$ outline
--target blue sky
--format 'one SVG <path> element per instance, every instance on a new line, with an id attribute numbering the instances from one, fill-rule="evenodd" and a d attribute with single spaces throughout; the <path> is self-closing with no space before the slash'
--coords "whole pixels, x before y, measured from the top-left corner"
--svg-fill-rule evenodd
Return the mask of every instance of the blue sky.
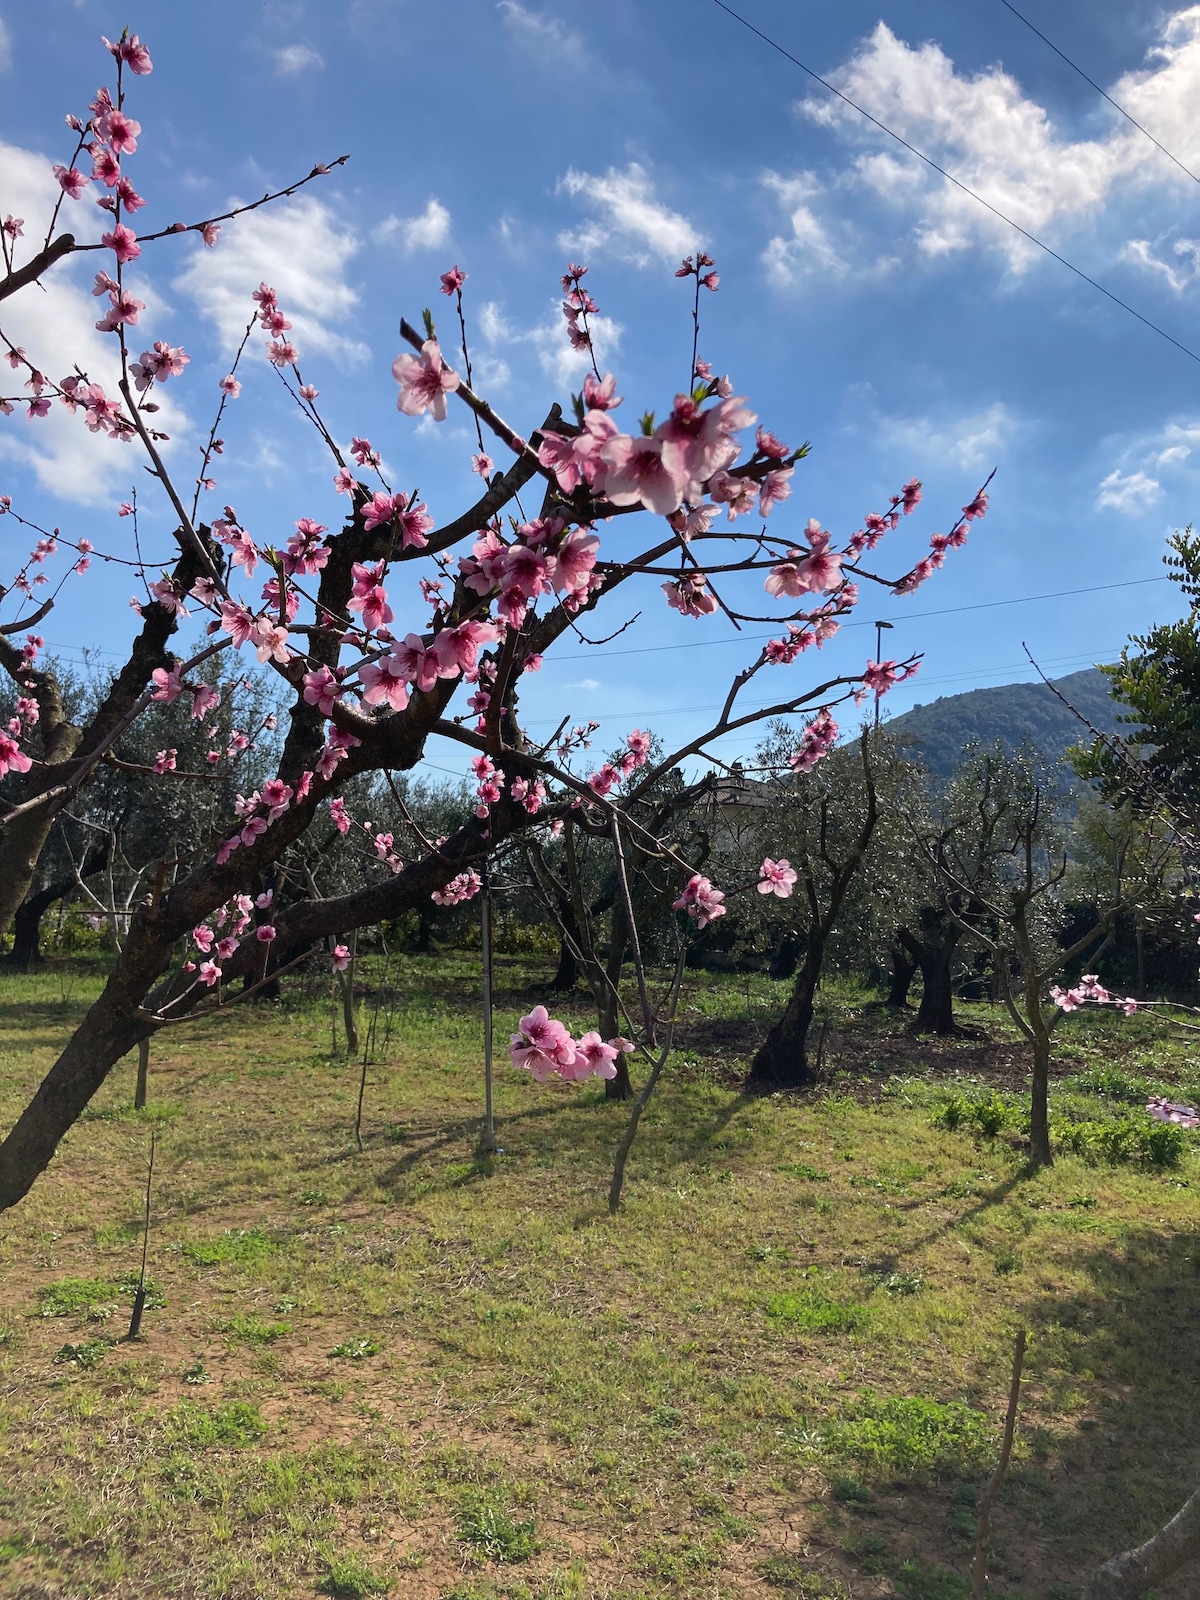
<path id="1" fill-rule="evenodd" d="M 155 72 L 134 82 L 129 108 L 144 130 L 130 165 L 152 226 L 213 213 L 349 151 L 351 163 L 292 202 L 227 229 L 211 253 L 189 238 L 153 248 L 138 263 L 146 333 L 186 346 L 193 360 L 167 414 L 182 471 L 203 432 L 249 288 L 265 276 L 293 317 L 304 370 L 340 438 L 365 433 L 444 521 L 472 495 L 471 436 L 455 411 L 441 428 L 398 416 L 390 370 L 400 315 L 449 311 L 436 279 L 455 260 L 464 267 L 478 385 L 523 433 L 582 381 L 563 344 L 557 278 L 567 257 L 586 260 L 603 317 L 598 346 L 631 411 L 665 410 L 685 379 L 691 339 L 687 289 L 671 275 L 684 249 L 701 240 L 721 269 L 721 292 L 706 299 L 700 349 L 781 437 L 814 445 L 776 522 L 801 528 L 810 515 L 843 537 L 910 475 L 923 478 L 927 503 L 903 527 L 881 569 L 901 572 L 995 466 L 991 514 L 917 596 L 862 610 L 893 620 L 896 652 L 925 651 L 921 675 L 888 698 L 889 710 L 974 686 L 1028 677 L 1021 641 L 1056 675 L 1114 655 L 1126 637 L 1176 609 L 1160 566 L 1163 536 L 1193 516 L 1200 479 L 1200 367 L 919 165 L 706 0 L 581 4 L 478 0 L 207 0 L 202 8 L 148 0 L 119 13 L 101 0 L 1 1 L 0 208 L 36 220 L 48 162 L 68 155 L 63 113 L 82 109 L 107 70 L 98 37 L 128 23 L 151 46 Z M 1199 350 L 1200 191 L 996 0 L 844 0 L 836 7 L 741 0 L 745 16 L 1154 322 Z M 674 742 L 693 731 L 755 648 L 720 619 L 680 621 L 651 584 L 609 613 L 610 627 L 640 609 L 641 619 L 608 648 L 565 647 L 523 697 L 534 733 L 568 701 L 573 718 L 600 717 L 613 743 L 636 722 Z M 1030 17 L 1186 164 L 1200 173 L 1200 8 L 1127 7 L 1104 0 L 1027 0 Z M 227 423 L 217 491 L 261 540 L 282 539 L 299 515 L 337 525 L 330 467 L 260 356 Z M 113 514 L 139 469 L 131 451 L 89 438 L 64 415 L 42 423 L 0 418 L 0 479 L 23 511 L 116 551 L 129 537 Z M 11 301 L 1 325 L 53 372 L 77 349 L 96 349 L 90 256 L 59 271 L 49 293 Z M 42 630 L 57 647 L 119 650 L 128 630 L 129 576 L 104 568 L 66 590 Z M 874 633 L 858 625 L 825 648 L 822 671 L 854 671 L 873 653 Z M 168 522 L 144 483 L 146 547 L 166 555 Z M 2 526 L 6 565 L 26 548 L 12 523 Z M 100 217 L 89 199 L 71 212 L 81 235 Z M 1098 592 L 1014 605 L 992 603 L 1081 588 Z"/>

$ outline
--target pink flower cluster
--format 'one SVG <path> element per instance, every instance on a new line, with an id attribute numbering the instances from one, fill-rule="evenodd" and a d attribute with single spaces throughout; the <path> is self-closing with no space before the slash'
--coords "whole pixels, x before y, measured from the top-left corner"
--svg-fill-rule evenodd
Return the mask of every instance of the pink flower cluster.
<path id="1" fill-rule="evenodd" d="M 800 743 L 788 762 L 793 770 L 803 773 L 811 771 L 829 752 L 836 742 L 840 730 L 829 709 L 823 706 L 802 733 Z"/>
<path id="2" fill-rule="evenodd" d="M 479 893 L 482 887 L 480 874 L 472 869 L 460 874 L 451 880 L 442 888 L 431 893 L 430 899 L 439 906 L 451 906 L 469 900 Z"/>
<path id="3" fill-rule="evenodd" d="M 1151 1097 L 1144 1108 L 1153 1119 L 1192 1129 L 1200 1127 L 1200 1114 L 1196 1107 L 1187 1104 L 1171 1102 L 1161 1097 Z"/>
<path id="4" fill-rule="evenodd" d="M 519 1031 L 512 1036 L 509 1051 L 510 1059 L 515 1068 L 529 1071 L 535 1082 L 544 1082 L 553 1077 L 577 1083 L 593 1076 L 611 1080 L 616 1076 L 615 1061 L 620 1053 L 632 1051 L 634 1045 L 620 1037 L 606 1043 L 594 1029 L 575 1041 L 563 1023 L 550 1017 L 545 1007 L 539 1004 L 519 1022 Z"/>
<path id="5" fill-rule="evenodd" d="M 1050 987 L 1050 997 L 1054 1004 L 1065 1012 L 1071 1012 L 1091 1002 L 1101 1005 L 1111 1005 L 1119 1009 L 1127 1016 L 1133 1015 L 1138 1009 L 1138 1003 L 1135 999 L 1113 996 L 1100 984 L 1096 975 L 1084 975 L 1074 987 L 1065 990 L 1058 986 Z"/>
<path id="6" fill-rule="evenodd" d="M 635 728 L 626 737 L 626 750 L 614 760 L 607 761 L 587 779 L 588 785 L 597 796 L 605 797 L 626 778 L 646 763 L 650 752 L 652 735 Z"/>
<path id="7" fill-rule="evenodd" d="M 775 861 L 768 857 L 763 860 L 757 885 L 758 893 L 765 895 L 774 895 L 780 898 L 791 898 L 798 875 L 786 858 Z"/>
<path id="8" fill-rule="evenodd" d="M 681 895 L 673 904 L 673 909 L 683 911 L 696 922 L 698 929 L 703 929 L 718 918 L 726 914 L 727 908 L 723 903 L 725 897 L 723 891 L 716 889 L 708 878 L 701 874 L 694 874 L 688 881 Z"/>

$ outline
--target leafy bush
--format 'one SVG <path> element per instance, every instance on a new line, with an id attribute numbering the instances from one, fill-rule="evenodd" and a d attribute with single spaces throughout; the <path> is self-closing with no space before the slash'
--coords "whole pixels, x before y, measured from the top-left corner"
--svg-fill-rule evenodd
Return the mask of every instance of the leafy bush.
<path id="1" fill-rule="evenodd" d="M 244 1264 L 262 1260 L 275 1252 L 277 1245 L 262 1230 L 256 1228 L 247 1230 L 234 1229 L 212 1239 L 188 1242 L 181 1248 L 185 1258 L 197 1265 L 204 1266 L 231 1263 Z"/>
<path id="2" fill-rule="evenodd" d="M 1154 1089 L 1148 1081 L 1134 1075 L 1117 1065 L 1106 1064 L 1089 1070 L 1069 1080 L 1071 1087 L 1081 1089 L 1119 1102 L 1143 1106 Z"/>
<path id="3" fill-rule="evenodd" d="M 257 1442 L 266 1434 L 266 1424 L 256 1407 L 246 1402 L 233 1402 L 211 1409 L 184 1399 L 167 1416 L 167 1431 L 172 1440 L 201 1448 L 220 1445 L 243 1447 Z"/>
<path id="4" fill-rule="evenodd" d="M 832 1333 L 849 1331 L 861 1327 L 868 1319 L 869 1314 L 866 1307 L 855 1303 L 845 1303 L 826 1297 L 814 1289 L 807 1288 L 797 1292 L 782 1292 L 774 1295 L 767 1301 L 766 1310 L 767 1316 L 776 1322 L 798 1331 L 814 1333 Z"/>
<path id="5" fill-rule="evenodd" d="M 327 1573 L 318 1586 L 321 1592 L 340 1600 L 368 1600 L 368 1597 L 386 1592 L 390 1586 L 388 1582 L 380 1577 L 358 1557 L 350 1555 L 337 1558 L 330 1562 Z"/>
<path id="6" fill-rule="evenodd" d="M 479 1497 L 468 1501 L 460 1516 L 458 1527 L 458 1539 L 478 1549 L 490 1560 L 506 1563 L 522 1561 L 536 1554 L 539 1548 L 533 1520 L 514 1522 L 505 1510 L 489 1497 Z"/>
<path id="7" fill-rule="evenodd" d="M 1114 1118 L 1085 1120 L 1057 1125 L 1054 1131 L 1058 1148 L 1078 1155 L 1091 1163 L 1116 1165 L 1136 1161 L 1162 1169 L 1178 1167 L 1187 1146 L 1186 1131 L 1176 1124 L 1161 1122 L 1145 1114 L 1133 1114 Z"/>
<path id="8" fill-rule="evenodd" d="M 932 1115 L 932 1124 L 954 1131 L 961 1128 L 977 1137 L 993 1139 L 1006 1127 L 1021 1127 L 1025 1113 L 1024 1104 L 1008 1099 L 995 1090 L 983 1095 L 970 1096 L 958 1091 L 951 1092 Z"/>
<path id="9" fill-rule="evenodd" d="M 959 1402 L 942 1403 L 921 1398 L 882 1398 L 866 1392 L 840 1417 L 826 1426 L 823 1444 L 832 1455 L 856 1459 L 865 1475 L 891 1479 L 922 1478 L 952 1471 L 960 1475 L 988 1464 L 994 1452 L 993 1430 L 987 1416 Z"/>

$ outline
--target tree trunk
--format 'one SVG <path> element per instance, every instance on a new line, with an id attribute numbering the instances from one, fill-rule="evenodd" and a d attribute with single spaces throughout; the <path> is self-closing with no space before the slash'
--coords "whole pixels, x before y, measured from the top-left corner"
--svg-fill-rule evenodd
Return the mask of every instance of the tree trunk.
<path id="1" fill-rule="evenodd" d="M 1050 1141 L 1048 1113 L 1048 1088 L 1051 1048 L 1049 1036 L 1044 1034 L 1033 1041 L 1033 1070 L 1031 1104 L 1031 1138 L 1030 1159 L 1033 1166 L 1038 1168 L 1051 1166 L 1053 1159 Z"/>
<path id="2" fill-rule="evenodd" d="M 40 949 L 41 920 L 56 896 L 53 888 L 29 895 L 17 909 L 13 919 L 13 944 L 5 962 L 19 972 L 29 972 L 33 966 L 42 964 L 43 958 Z"/>
<path id="3" fill-rule="evenodd" d="M 1161 1583 L 1185 1565 L 1200 1558 L 1200 1490 L 1197 1490 L 1174 1517 L 1145 1544 L 1114 1557 L 1098 1570 L 1085 1585 L 1081 1600 L 1134 1600 Z"/>
<path id="4" fill-rule="evenodd" d="M 926 1032 L 942 1035 L 952 1034 L 956 1027 L 953 1011 L 952 962 L 955 941 L 944 945 L 924 946 L 919 964 L 922 973 L 923 993 L 914 1026 L 916 1032 Z"/>
<path id="5" fill-rule="evenodd" d="M 599 1016 L 599 1031 L 603 1039 L 609 1040 L 617 1036 L 621 1031 L 617 998 L 612 989 L 607 989 L 600 995 Z M 616 1076 L 605 1081 L 605 1098 L 613 1100 L 626 1100 L 632 1098 L 633 1092 L 628 1066 L 628 1055 L 620 1051 L 615 1062 Z"/>
<path id="6" fill-rule="evenodd" d="M 807 1038 L 812 1021 L 816 989 L 819 980 L 825 944 L 811 938 L 804 962 L 798 974 L 783 1015 L 773 1027 L 753 1059 L 746 1086 L 749 1090 L 770 1092 L 808 1087 L 816 1080 L 807 1056 Z"/>
<path id="7" fill-rule="evenodd" d="M 147 1103 L 148 1087 L 148 1076 L 150 1060 L 150 1038 L 146 1037 L 138 1043 L 138 1063 L 134 1102 L 134 1110 L 144 1109 Z"/>
<path id="8" fill-rule="evenodd" d="M 771 959 L 767 973 L 772 980 L 781 981 L 794 978 L 804 942 L 801 934 L 794 931 L 785 933 Z"/>
<path id="9" fill-rule="evenodd" d="M 579 976 L 579 964 L 571 944 L 578 948 L 580 944 L 580 936 L 573 909 L 569 902 L 561 902 L 559 912 L 565 932 L 560 939 L 560 950 L 557 970 L 551 982 L 551 990 L 556 993 L 567 993 L 575 989 Z"/>
<path id="10" fill-rule="evenodd" d="M 893 943 L 889 955 L 891 970 L 888 993 L 884 1002 L 886 1008 L 900 1010 L 907 1009 L 909 991 L 917 969 L 917 964 L 898 938 Z"/>

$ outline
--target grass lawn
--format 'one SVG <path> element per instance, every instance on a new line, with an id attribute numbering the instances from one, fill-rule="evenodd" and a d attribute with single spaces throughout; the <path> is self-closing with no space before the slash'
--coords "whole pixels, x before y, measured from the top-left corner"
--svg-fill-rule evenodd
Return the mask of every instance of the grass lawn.
<path id="1" fill-rule="evenodd" d="M 1200 1071 L 1148 1021 L 1080 1013 L 1063 1021 L 1052 1111 L 1061 1156 L 1050 1172 L 1027 1174 L 1021 1137 L 1022 1051 L 997 1010 L 965 1008 L 987 1040 L 915 1041 L 847 990 L 825 993 L 827 1086 L 807 1098 L 744 1099 L 737 1081 L 784 991 L 766 980 L 690 973 L 678 1049 L 633 1150 L 621 1215 L 604 1207 L 613 1149 L 629 1112 L 589 1086 L 536 1085 L 497 1066 L 501 1156 L 476 1160 L 482 1085 L 477 967 L 468 955 L 405 959 L 394 982 L 368 966 L 362 985 L 363 1023 L 381 1000 L 360 1153 L 352 1134 L 360 1068 L 333 1049 L 328 995 L 295 996 L 158 1036 L 147 1112 L 132 1112 L 134 1059 L 116 1070 L 26 1203 L 0 1219 L 0 1597 L 405 1597 L 434 1600 L 785 1596 L 964 1600 L 976 1497 L 996 1456 L 1015 1328 L 1032 1330 L 1017 1455 L 994 1522 L 994 1594 L 1069 1600 L 1092 1565 L 1163 1522 L 1200 1480 L 1200 1134 L 1164 1149 L 1135 1108 L 1146 1086 L 1196 1094 Z M 0 1123 L 7 1125 L 98 988 L 97 972 L 67 962 L 29 978 L 0 978 Z M 140 1341 L 123 1344 L 138 1265 L 146 1152 L 157 1132 L 150 1300 Z M 500 960 L 498 1036 L 538 997 L 547 973 L 534 961 Z M 1194 1573 L 1158 1597 L 1195 1595 Z"/>

